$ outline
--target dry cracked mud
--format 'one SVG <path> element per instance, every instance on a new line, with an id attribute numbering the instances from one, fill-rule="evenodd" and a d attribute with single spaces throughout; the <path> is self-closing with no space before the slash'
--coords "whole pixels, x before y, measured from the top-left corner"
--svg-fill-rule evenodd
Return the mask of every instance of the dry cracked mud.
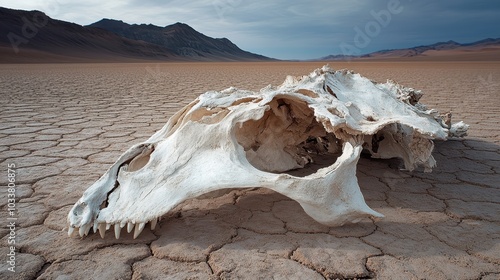
<path id="1" fill-rule="evenodd" d="M 263 189 L 232 191 L 216 199 L 196 199 L 186 202 L 160 221 L 155 231 L 146 228 L 137 240 L 125 232 L 118 241 L 109 232 L 103 240 L 96 233 L 84 238 L 68 238 L 66 218 L 68 211 L 85 189 L 98 179 L 118 156 L 133 144 L 145 140 L 164 125 L 172 114 L 201 93 L 233 86 L 255 91 L 271 83 L 277 86 L 287 74 L 303 75 L 323 63 L 275 63 L 62 64 L 40 65 L 0 65 L 2 111 L 0 115 L 1 212 L 0 278 L 7 279 L 355 279 L 500 279 L 500 100 L 500 63 L 496 62 L 390 62 L 359 62 L 331 64 L 333 68 L 350 68 L 374 80 L 383 81 L 389 78 L 424 91 L 422 102 L 441 111 L 452 110 L 455 118 L 471 125 L 469 137 L 436 143 L 434 154 L 439 166 L 431 173 L 399 171 L 398 161 L 361 158 L 358 167 L 358 178 L 369 207 L 384 214 L 386 218 L 331 228 L 319 224 L 306 215 L 297 203 L 279 194 Z M 8 237 L 7 172 L 7 164 L 15 164 L 16 186 L 15 273 L 7 271 Z"/>

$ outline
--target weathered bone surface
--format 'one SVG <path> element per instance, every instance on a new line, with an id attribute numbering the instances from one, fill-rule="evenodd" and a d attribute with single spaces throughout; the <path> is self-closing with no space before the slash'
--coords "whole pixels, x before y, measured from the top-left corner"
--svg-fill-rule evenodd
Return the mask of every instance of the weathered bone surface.
<path id="1" fill-rule="evenodd" d="M 162 129 L 145 142 L 135 145 L 125 152 L 97 182 L 87 189 L 68 215 L 69 235 L 78 230 L 80 236 L 87 235 L 92 227 L 95 233 L 98 228 L 102 237 L 112 225 L 117 239 L 123 226 L 137 237 L 149 221 L 154 229 L 158 219 L 183 201 L 225 189 L 257 187 L 269 188 L 297 201 L 310 216 L 320 223 L 331 226 L 341 225 L 347 222 L 356 222 L 365 217 L 383 217 L 365 204 L 356 176 L 356 165 L 362 150 L 369 151 L 374 158 L 403 158 L 406 169 L 411 170 L 420 165 L 429 170 L 436 164 L 432 156 L 433 139 L 446 140 L 449 136 L 465 136 L 468 126 L 462 122 L 451 125 L 451 115 L 440 116 L 435 110 L 429 110 L 418 102 L 422 94 L 414 89 L 403 87 L 391 81 L 380 84 L 347 70 L 335 71 L 326 66 L 299 79 L 289 76 L 282 85 L 276 88 L 269 86 L 258 92 L 247 91 L 230 88 L 220 92 L 211 91 L 202 95 L 175 114 Z M 322 168 L 303 173 L 295 171 L 310 166 L 315 161 L 322 163 Z"/>

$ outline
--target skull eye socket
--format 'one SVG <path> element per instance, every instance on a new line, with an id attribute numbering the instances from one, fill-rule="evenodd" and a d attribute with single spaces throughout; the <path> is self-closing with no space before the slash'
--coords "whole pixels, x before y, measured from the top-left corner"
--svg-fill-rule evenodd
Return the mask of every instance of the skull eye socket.
<path id="1" fill-rule="evenodd" d="M 269 104 L 269 109 L 260 120 L 248 120 L 238 127 L 235 133 L 238 143 L 244 148 L 247 159 L 254 167 L 262 171 L 276 173 L 287 173 L 295 176 L 302 177 L 315 173 L 318 169 L 332 165 L 341 154 L 342 144 L 333 134 L 326 131 L 323 125 L 316 120 L 313 110 L 304 101 L 290 97 L 276 97 Z"/>

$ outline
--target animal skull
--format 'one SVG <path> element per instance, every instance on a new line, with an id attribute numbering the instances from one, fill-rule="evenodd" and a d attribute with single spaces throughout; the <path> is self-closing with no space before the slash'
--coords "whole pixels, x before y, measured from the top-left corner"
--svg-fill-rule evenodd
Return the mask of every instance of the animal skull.
<path id="1" fill-rule="evenodd" d="M 163 128 L 146 141 L 133 146 L 123 154 L 97 182 L 87 189 L 68 215 L 70 236 L 77 227 L 80 236 L 87 235 L 91 227 L 100 231 L 101 237 L 113 224 L 116 238 L 119 238 L 121 229 L 126 226 L 129 233 L 135 227 L 134 238 L 138 236 L 148 221 L 154 229 L 158 218 L 185 200 L 223 189 L 262 187 L 271 189 L 297 201 L 310 216 L 320 223 L 331 226 L 341 225 L 347 222 L 356 222 L 365 217 L 383 217 L 379 213 L 369 208 L 365 202 L 356 179 L 356 164 L 363 149 L 369 151 L 374 158 L 403 158 L 406 169 L 413 170 L 418 164 L 430 169 L 436 164 L 432 156 L 433 139 L 445 140 L 448 136 L 463 136 L 469 127 L 462 122 L 451 125 L 450 116 L 442 117 L 434 110 L 429 110 L 417 102 L 423 94 L 410 88 L 403 87 L 391 81 L 383 84 L 375 83 L 348 70 L 335 71 L 325 66 L 299 79 L 289 76 L 282 85 L 276 88 L 269 86 L 256 93 L 232 88 L 220 92 L 212 91 L 206 92 L 174 115 Z M 293 175 L 294 170 L 306 167 L 317 159 L 328 164 L 311 174 Z"/>

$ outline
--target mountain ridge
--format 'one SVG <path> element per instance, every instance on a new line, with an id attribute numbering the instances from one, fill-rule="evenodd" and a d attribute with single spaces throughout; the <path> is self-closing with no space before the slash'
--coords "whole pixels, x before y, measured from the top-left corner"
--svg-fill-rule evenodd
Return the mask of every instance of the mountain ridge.
<path id="1" fill-rule="evenodd" d="M 0 62 L 42 62 L 46 60 L 60 62 L 83 61 L 91 59 L 98 60 L 112 60 L 155 59 L 162 60 L 179 59 L 174 53 L 164 48 L 144 42 L 140 42 L 121 37 L 109 32 L 95 28 L 87 28 L 80 25 L 51 18 L 40 11 L 13 10 L 0 7 L 0 29 L 6 36 L 0 36 Z M 45 60 L 43 56 L 50 58 Z M 30 61 L 31 57 L 35 60 Z"/>
<path id="2" fill-rule="evenodd" d="M 119 20 L 107 19 L 103 19 L 87 26 L 89 27 L 100 28 L 114 33 L 117 35 L 130 39 L 148 42 L 167 48 L 179 56 L 197 59 L 213 59 L 222 58 L 237 60 L 271 60 L 267 57 L 242 50 L 227 38 L 213 38 L 205 35 L 197 31 L 187 24 L 178 22 L 173 24 L 162 27 L 150 24 L 129 24 Z"/>
<path id="3" fill-rule="evenodd" d="M 32 63 L 55 62 L 80 62 L 121 61 L 128 62 L 149 60 L 168 61 L 269 61 L 274 59 L 241 50 L 227 38 L 216 39 L 203 35 L 186 24 L 179 23 L 168 26 L 168 30 L 164 28 L 145 24 L 139 25 L 149 30 L 156 29 L 162 32 L 167 31 L 171 33 L 191 34 L 188 41 L 193 45 L 197 47 L 192 50 L 182 44 L 183 48 L 170 48 L 164 43 L 166 39 L 153 32 L 148 34 L 157 35 L 159 44 L 146 40 L 128 38 L 95 26 L 84 26 L 60 20 L 54 19 L 39 11 L 30 11 L 9 9 L 0 7 L 0 63 Z M 125 29 L 131 26 L 123 22 L 114 21 L 112 22 Z M 172 38 L 179 43 L 186 40 L 182 38 L 169 36 L 167 32 L 165 38 Z M 211 42 L 212 45 L 203 45 Z"/>
<path id="4" fill-rule="evenodd" d="M 421 45 L 413 47 L 396 49 L 390 49 L 380 50 L 366 54 L 356 55 L 352 55 L 334 54 L 322 57 L 314 60 L 346 60 L 359 59 L 382 58 L 400 58 L 423 57 L 427 57 L 436 56 L 440 51 L 442 56 L 445 51 L 451 51 L 450 54 L 456 55 L 460 52 L 464 53 L 478 51 L 489 47 L 497 49 L 500 51 L 500 38 L 487 38 L 481 40 L 468 43 L 461 43 L 451 40 L 436 43 L 428 45 Z"/>

